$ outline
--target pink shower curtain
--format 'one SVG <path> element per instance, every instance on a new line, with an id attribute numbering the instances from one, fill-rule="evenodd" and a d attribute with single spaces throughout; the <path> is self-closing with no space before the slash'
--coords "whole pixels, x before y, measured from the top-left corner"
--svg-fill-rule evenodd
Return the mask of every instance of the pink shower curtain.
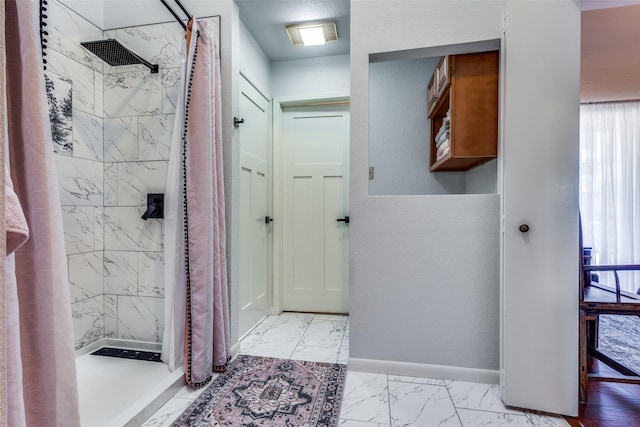
<path id="1" fill-rule="evenodd" d="M 229 316 L 226 262 L 226 238 L 221 123 L 220 72 L 218 57 L 217 38 L 209 22 L 197 23 L 193 21 L 193 31 L 198 33 L 192 75 L 189 82 L 187 102 L 186 152 L 187 156 L 186 179 L 187 194 L 186 198 L 188 263 L 187 298 L 187 320 L 185 342 L 185 364 L 188 383 L 195 386 L 202 385 L 210 380 L 213 368 L 222 368 L 226 363 L 230 352 L 229 339 Z"/>
<path id="2" fill-rule="evenodd" d="M 168 306 L 167 318 L 175 318 L 176 325 L 167 324 L 164 345 L 182 346 L 186 381 L 193 386 L 198 387 L 210 382 L 213 370 L 224 370 L 230 354 L 229 333 L 230 329 L 226 255 L 226 237 L 221 122 L 220 71 L 217 42 L 217 33 L 208 21 L 198 22 L 193 18 L 192 25 L 193 34 L 190 44 L 192 54 L 187 55 L 187 64 L 184 68 L 183 97 L 184 121 L 176 124 L 174 132 L 180 132 L 181 139 L 173 138 L 181 143 L 172 145 L 169 180 L 182 180 L 180 188 L 186 196 L 182 200 L 183 206 L 169 202 L 170 206 L 183 210 L 184 221 L 172 221 L 177 227 L 176 231 L 165 228 L 166 235 L 177 236 L 176 248 L 184 248 L 184 253 L 175 254 L 184 264 L 176 266 L 175 273 L 167 273 L 169 298 L 184 308 L 184 319 L 174 315 L 182 311 Z M 181 172 L 171 170 L 177 164 L 175 156 L 181 156 L 184 162 Z M 174 354 L 179 348 L 164 348 L 162 356 Z M 181 213 L 168 213 L 173 218 L 181 218 Z M 184 327 L 184 339 L 180 330 L 176 332 L 176 328 Z M 174 340 L 167 340 L 167 336 L 173 334 Z M 171 271 L 175 266 L 167 264 Z M 168 189 L 174 182 L 168 182 Z"/>
<path id="3" fill-rule="evenodd" d="M 5 6 L 4 1 L 0 1 L 0 34 L 3 35 L 0 39 L 0 138 L 2 138 L 4 147 L 6 122 L 6 95 L 5 72 L 5 54 L 6 50 L 4 34 L 5 10 Z M 6 357 L 0 357 L 0 425 L 8 425 L 7 414 L 8 403 L 7 400 L 7 364 Z M 0 355 L 7 355 L 6 337 L 7 339 L 5 301 L 5 291 L 6 285 L 0 285 Z M 4 214 L 4 209 L 0 209 L 0 281 L 5 277 L 6 240 L 1 237 L 5 235 Z M 0 150 L 0 180 L 2 180 L 4 175 L 4 149 Z M 4 206 L 4 182 L 0 182 L 0 206 Z"/>
<path id="4" fill-rule="evenodd" d="M 15 280 L 18 304 L 5 308 L 19 315 L 19 329 L 6 330 L 8 335 L 14 334 L 20 341 L 20 360 L 7 359 L 7 371 L 22 375 L 23 402 L 19 401 L 19 395 L 8 393 L 9 425 L 14 426 L 26 421 L 26 426 L 57 426 L 74 427 L 80 425 L 79 418 L 71 312 L 58 184 L 56 175 L 45 88 L 40 40 L 39 3 L 34 0 L 4 0 L 5 8 L 6 73 L 8 133 L 5 143 L 8 147 L 11 178 L 28 224 L 29 238 L 15 253 Z M 15 375 L 7 378 L 9 390 L 20 388 Z M 23 404 L 24 414 L 20 413 Z"/>

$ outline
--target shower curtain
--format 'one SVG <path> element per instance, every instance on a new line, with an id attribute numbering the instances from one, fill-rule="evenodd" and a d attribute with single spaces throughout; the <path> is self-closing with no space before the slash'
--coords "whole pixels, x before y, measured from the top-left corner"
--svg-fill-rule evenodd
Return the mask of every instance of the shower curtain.
<path id="1" fill-rule="evenodd" d="M 6 50 L 4 34 L 5 10 L 5 6 L 4 2 L 0 2 L 0 32 L 3 36 L 0 39 L 0 136 L 3 142 L 3 147 L 0 151 L 0 180 L 2 180 L 4 175 L 4 143 L 6 140 L 5 128 L 6 130 L 6 95 L 5 72 L 5 54 Z M 0 357 L 0 409 L 0 425 L 8 425 L 7 412 L 8 405 L 7 398 L 7 364 L 6 357 Z M 7 355 L 7 347 L 6 342 L 7 338 L 5 302 L 6 284 L 0 287 L 0 355 Z M 5 235 L 4 214 L 4 209 L 0 209 L 0 277 L 5 278 L 6 238 L 1 237 Z M 4 206 L 4 180 L 0 184 L 0 206 Z"/>
<path id="2" fill-rule="evenodd" d="M 7 342 L 7 424 L 13 426 L 57 426 L 74 427 L 80 425 L 78 405 L 70 298 L 67 275 L 61 212 L 45 88 L 39 24 L 40 4 L 34 0 L 4 0 L 5 65 L 2 69 L 6 91 L 1 103 L 6 107 L 7 121 L 3 135 L 4 149 L 8 156 L 6 160 L 15 191 L 14 196 L 10 186 L 6 187 L 5 213 L 7 254 L 17 248 L 13 254 L 5 259 L 5 331 Z M 22 210 L 27 223 L 20 221 Z M 11 218 L 17 219 L 17 223 L 9 223 Z M 12 195 L 16 199 L 10 204 Z"/>
<path id="3" fill-rule="evenodd" d="M 6 139 L 4 130 L 7 122 L 5 118 L 6 90 L 4 75 L 5 66 L 4 21 L 4 1 L 0 2 L 0 34 L 3 34 L 0 38 L 0 133 L 3 143 Z M 0 425 L 4 426 L 8 425 L 7 416 L 7 357 L 0 357 Z M 7 330 L 5 316 L 5 303 L 4 298 L 6 284 L 0 287 L 0 354 L 7 354 Z M 5 238 L 0 237 L 0 277 L 4 278 L 5 261 L 6 249 Z M 0 151 L 0 180 L 2 180 L 4 175 L 4 145 Z M 0 236 L 4 236 L 4 208 L 0 210 Z M 0 184 L 0 206 L 4 206 L 4 180 Z"/>
<path id="4" fill-rule="evenodd" d="M 209 382 L 213 371 L 224 370 L 230 354 L 229 333 L 229 309 L 226 258 L 226 237 L 221 124 L 220 69 L 216 32 L 210 22 L 192 20 L 184 47 L 182 77 L 170 157 L 165 200 L 165 328 L 162 357 L 173 370 L 183 365 L 187 383 L 198 388 Z"/>

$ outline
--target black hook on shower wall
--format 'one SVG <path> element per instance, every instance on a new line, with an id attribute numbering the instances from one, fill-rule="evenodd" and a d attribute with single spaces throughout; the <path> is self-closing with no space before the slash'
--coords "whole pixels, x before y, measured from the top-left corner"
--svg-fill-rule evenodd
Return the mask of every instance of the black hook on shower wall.
<path id="1" fill-rule="evenodd" d="M 239 128 L 239 125 L 244 123 L 244 119 L 239 119 L 236 117 L 234 117 L 234 126 L 235 128 Z"/>

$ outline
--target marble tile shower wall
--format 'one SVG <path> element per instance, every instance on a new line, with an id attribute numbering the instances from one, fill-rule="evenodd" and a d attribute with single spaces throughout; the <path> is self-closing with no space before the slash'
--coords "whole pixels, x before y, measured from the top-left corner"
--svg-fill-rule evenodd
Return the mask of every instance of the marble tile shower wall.
<path id="1" fill-rule="evenodd" d="M 181 47 L 184 33 L 176 22 L 105 31 L 105 37 L 114 39 L 153 64 L 159 64 L 159 73 L 153 74 L 144 65 L 112 67 L 105 64 L 104 83 L 104 284 L 105 336 L 122 339 L 155 342 L 161 342 L 164 328 L 163 233 L 161 220 L 143 220 L 139 218 L 146 208 L 147 193 L 164 193 L 177 94 L 177 83 L 181 62 Z"/>
<path id="2" fill-rule="evenodd" d="M 66 251 L 68 264 L 75 342 L 77 348 L 104 337 L 103 256 L 103 97 L 103 63 L 80 45 L 81 41 L 102 39 L 104 35 L 101 30 L 57 1 L 49 1 L 48 20 L 47 77 L 56 84 L 65 81 L 72 94 L 72 130 L 65 135 L 72 141 L 66 141 L 63 150 L 54 150 L 60 190 Z"/>
<path id="3" fill-rule="evenodd" d="M 69 271 L 76 349 L 105 337 L 155 342 L 161 342 L 164 325 L 164 302 L 162 220 L 143 220 L 139 218 L 146 208 L 146 193 L 164 193 L 181 58 L 182 29 L 175 23 L 168 23 L 103 31 L 55 0 L 49 2 L 48 72 L 52 78 L 61 78 L 70 82 L 72 89 L 72 152 L 59 152 L 56 157 L 63 215 L 65 240 Z M 110 67 L 81 46 L 79 42 L 113 37 L 125 46 L 150 62 L 159 64 L 161 72 L 152 75 L 145 66 Z"/>

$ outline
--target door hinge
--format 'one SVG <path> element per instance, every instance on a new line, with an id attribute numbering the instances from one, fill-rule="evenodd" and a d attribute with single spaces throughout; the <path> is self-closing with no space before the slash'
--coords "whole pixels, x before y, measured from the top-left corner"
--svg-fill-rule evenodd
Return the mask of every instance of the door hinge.
<path id="1" fill-rule="evenodd" d="M 370 166 L 369 169 L 369 180 L 373 180 L 374 178 L 374 166 Z"/>

